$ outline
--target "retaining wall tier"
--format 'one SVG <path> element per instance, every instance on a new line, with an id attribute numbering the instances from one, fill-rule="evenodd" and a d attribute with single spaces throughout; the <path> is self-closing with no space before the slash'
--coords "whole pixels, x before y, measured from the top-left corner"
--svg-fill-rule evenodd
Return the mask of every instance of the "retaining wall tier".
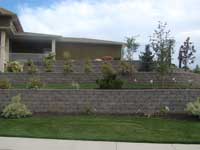
<path id="1" fill-rule="evenodd" d="M 87 74 L 83 73 L 72 73 L 68 74 L 60 73 L 39 73 L 31 75 L 26 73 L 0 73 L 0 79 L 8 79 L 14 84 L 27 83 L 30 78 L 36 77 L 40 78 L 43 82 L 48 84 L 49 83 L 62 84 L 75 82 L 82 83 L 95 83 L 97 79 L 102 78 L 102 74 L 100 73 L 91 73 Z M 190 73 L 186 72 L 184 73 L 173 73 L 166 76 L 164 82 L 171 83 L 184 83 L 189 84 L 200 85 L 200 75 L 198 74 Z M 161 82 L 161 79 L 157 73 L 149 72 L 137 72 L 132 75 L 120 76 L 118 77 L 120 78 L 131 83 L 136 83 L 134 82 L 143 83 L 150 83 L 150 80 L 152 80 L 156 83 L 157 82 Z"/>
<path id="2" fill-rule="evenodd" d="M 154 89 L 155 90 L 0 90 L 0 112 L 10 101 L 11 97 L 16 95 L 21 94 L 23 101 L 33 113 L 55 113 L 74 114 L 78 114 L 86 112 L 89 108 L 93 113 L 100 114 L 136 114 L 138 113 L 151 114 L 160 112 L 162 108 L 166 106 L 169 107 L 171 113 L 185 113 L 186 104 L 195 101 L 200 95 L 200 90 L 194 89 L 187 90 L 175 89 L 171 90 L 167 89 L 158 90 Z"/>

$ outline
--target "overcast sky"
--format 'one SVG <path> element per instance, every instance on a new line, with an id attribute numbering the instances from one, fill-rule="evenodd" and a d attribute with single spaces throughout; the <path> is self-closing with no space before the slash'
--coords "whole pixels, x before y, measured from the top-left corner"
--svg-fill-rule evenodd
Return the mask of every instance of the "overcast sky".
<path id="1" fill-rule="evenodd" d="M 57 34 L 70 37 L 80 37 L 104 39 L 119 41 L 124 41 L 126 36 L 138 35 L 138 42 L 142 45 L 148 44 L 149 37 L 157 26 L 158 21 L 168 22 L 168 27 L 171 31 L 172 35 L 176 40 L 176 47 L 174 57 L 174 62 L 177 63 L 177 55 L 180 44 L 185 40 L 187 36 L 190 36 L 196 47 L 197 51 L 196 57 L 197 57 L 195 64 L 200 64 L 200 54 L 199 50 L 200 46 L 200 0 L 43 0 L 45 1 L 37 0 L 0 0 L 0 6 L 2 6 L 16 12 L 18 14 L 25 31 L 53 34 Z M 140 51 L 144 50 L 144 46 L 140 46 Z"/>

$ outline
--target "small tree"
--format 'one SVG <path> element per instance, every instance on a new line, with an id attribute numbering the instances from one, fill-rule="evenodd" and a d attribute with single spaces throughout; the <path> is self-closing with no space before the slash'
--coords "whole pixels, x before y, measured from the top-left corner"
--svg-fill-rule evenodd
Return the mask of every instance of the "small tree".
<path id="1" fill-rule="evenodd" d="M 133 59 L 133 56 L 134 54 L 137 50 L 139 46 L 139 44 L 137 43 L 135 38 L 133 37 L 127 37 L 126 40 L 126 51 L 127 49 L 126 54 L 126 58 L 130 61 L 134 60 Z"/>
<path id="2" fill-rule="evenodd" d="M 45 57 L 44 60 L 45 71 L 48 72 L 52 72 L 53 70 L 53 66 L 55 62 L 55 53 L 49 53 L 48 56 Z"/>
<path id="3" fill-rule="evenodd" d="M 193 72 L 196 73 L 200 74 L 200 69 L 199 65 L 196 65 L 195 70 L 194 68 Z"/>
<path id="4" fill-rule="evenodd" d="M 87 59 L 85 62 L 84 68 L 84 72 L 87 73 L 91 73 L 92 71 L 92 64 L 90 59 Z"/>
<path id="5" fill-rule="evenodd" d="M 72 66 L 72 62 L 70 53 L 69 52 L 65 52 L 64 55 L 64 73 L 69 73 L 73 72 Z"/>
<path id="6" fill-rule="evenodd" d="M 174 48 L 175 40 L 170 37 L 170 30 L 167 29 L 167 23 L 165 23 L 159 22 L 157 29 L 154 32 L 152 37 L 150 37 L 151 46 L 155 54 L 156 62 L 156 69 L 162 78 L 162 83 L 164 79 L 164 76 L 170 72 L 171 70 L 171 56 L 173 53 Z"/>
<path id="7" fill-rule="evenodd" d="M 120 64 L 119 68 L 118 73 L 122 75 L 130 75 L 135 72 L 136 72 L 136 70 L 134 66 L 134 65 L 129 62 L 125 61 L 121 61 Z"/>
<path id="8" fill-rule="evenodd" d="M 141 63 L 140 71 L 146 71 L 148 72 L 153 70 L 154 68 L 154 62 L 153 60 L 154 56 L 151 51 L 150 49 L 150 45 L 146 45 L 145 48 L 145 52 L 141 53 L 143 54 L 139 56 Z"/>
<path id="9" fill-rule="evenodd" d="M 182 44 L 179 51 L 179 58 L 178 56 L 179 62 L 179 68 L 182 68 L 182 63 L 183 65 L 183 67 L 186 71 L 188 68 L 188 64 L 190 64 L 194 63 L 194 59 L 195 59 L 194 53 L 196 52 L 195 48 L 193 44 L 190 40 L 190 37 L 188 37 L 184 43 L 183 42 L 183 46 Z"/>

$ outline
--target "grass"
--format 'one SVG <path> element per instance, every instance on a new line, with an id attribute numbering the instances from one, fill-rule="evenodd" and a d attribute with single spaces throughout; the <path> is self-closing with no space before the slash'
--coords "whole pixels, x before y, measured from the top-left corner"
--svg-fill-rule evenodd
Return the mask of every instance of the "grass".
<path id="1" fill-rule="evenodd" d="M 0 119 L 0 136 L 28 137 L 37 138 L 69 139 L 78 140 L 91 140 L 114 141 L 139 142 L 167 143 L 189 143 L 187 144 L 196 143 L 200 144 L 200 122 L 196 121 L 185 121 L 171 120 L 155 118 L 136 117 L 118 116 L 56 116 L 36 117 L 36 116 L 31 118 L 17 119 Z"/>
<path id="2" fill-rule="evenodd" d="M 190 88 L 188 89 L 196 88 L 196 89 L 200 88 L 200 87 L 193 86 L 186 84 L 173 84 L 168 83 L 164 85 L 164 86 L 159 83 L 154 83 L 153 85 L 149 83 L 131 83 L 125 82 L 123 88 L 124 89 L 164 89 L 185 89 Z M 71 84 L 46 84 L 44 88 L 45 89 L 73 89 L 73 88 Z M 80 89 L 97 89 L 98 87 L 99 86 L 95 83 L 81 83 L 80 85 Z M 26 89 L 26 84 L 16 84 L 11 87 L 14 89 Z"/>

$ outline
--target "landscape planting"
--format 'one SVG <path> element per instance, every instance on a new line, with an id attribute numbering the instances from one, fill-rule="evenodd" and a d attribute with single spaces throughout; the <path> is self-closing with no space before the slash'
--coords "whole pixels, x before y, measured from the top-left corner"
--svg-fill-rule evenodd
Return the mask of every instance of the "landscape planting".
<path id="1" fill-rule="evenodd" d="M 200 77 L 198 64 L 194 70 L 190 69 L 189 64 L 194 63 L 195 48 L 189 37 L 187 39 L 181 47 L 179 51 L 179 67 L 172 63 L 172 57 L 175 50 L 175 39 L 171 38 L 171 33 L 167 28 L 167 24 L 159 22 L 158 26 L 150 38 L 150 42 L 146 44 L 144 51 L 139 55 L 139 60 L 135 60 L 134 57 L 140 45 L 134 36 L 126 38 L 126 43 L 123 43 L 124 48 L 119 58 L 117 54 L 101 56 L 102 53 L 91 53 L 95 56 L 86 58 L 85 54 L 79 53 L 81 58 L 77 59 L 74 54 L 64 49 L 62 55 L 56 51 L 47 52 L 44 50 L 45 53 L 40 61 L 31 59 L 15 60 L 11 60 L 5 66 L 5 71 L 0 73 L 0 136 L 16 136 L 25 137 L 71 139 L 92 140 L 124 141 L 139 142 L 188 143 L 200 143 L 200 138 L 197 133 L 200 128 L 199 124 L 200 108 Z"/>

